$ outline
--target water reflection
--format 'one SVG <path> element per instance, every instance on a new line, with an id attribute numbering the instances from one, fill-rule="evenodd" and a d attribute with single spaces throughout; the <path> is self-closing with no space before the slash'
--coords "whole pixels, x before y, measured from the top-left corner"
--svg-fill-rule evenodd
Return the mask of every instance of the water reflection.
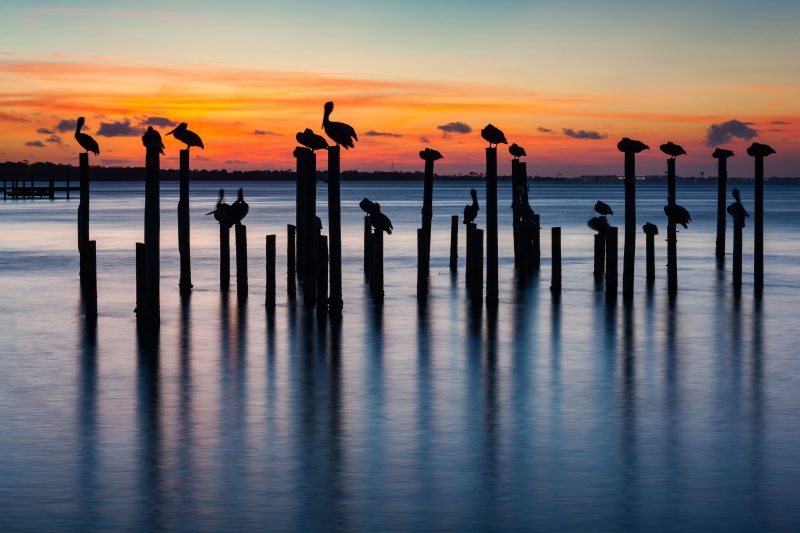
<path id="1" fill-rule="evenodd" d="M 156 531 L 165 530 L 165 495 L 162 467 L 160 400 L 160 335 L 156 332 L 141 332 L 137 337 L 137 416 L 139 444 L 139 460 L 138 473 L 140 488 L 140 507 L 138 514 L 141 530 Z"/>
<path id="2" fill-rule="evenodd" d="M 80 346 L 80 368 L 78 389 L 80 392 L 78 397 L 79 470 L 79 483 L 80 497 L 83 507 L 83 526 L 87 531 L 96 530 L 99 516 L 98 501 L 98 494 L 99 486 L 97 477 L 98 463 L 97 382 L 97 332 L 94 323 L 84 324 L 81 329 Z"/>

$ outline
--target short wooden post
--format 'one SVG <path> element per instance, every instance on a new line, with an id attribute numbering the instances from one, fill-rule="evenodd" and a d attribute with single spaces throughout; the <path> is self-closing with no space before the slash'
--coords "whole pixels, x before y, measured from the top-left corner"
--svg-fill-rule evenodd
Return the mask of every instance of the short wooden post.
<path id="1" fill-rule="evenodd" d="M 498 301 L 498 238 L 497 215 L 497 152 L 496 148 L 486 148 L 486 269 L 486 303 L 494 306 Z"/>
<path id="2" fill-rule="evenodd" d="M 49 179 L 48 186 L 49 191 L 48 193 L 50 201 L 55 199 L 55 187 L 54 178 L 51 176 Z"/>
<path id="3" fill-rule="evenodd" d="M 3 179 L 3 200 L 5 201 L 7 198 L 7 184 L 5 176 Z"/>
<path id="4" fill-rule="evenodd" d="M 515 158 L 511 162 L 511 176 L 512 180 L 511 184 L 512 196 L 512 229 L 514 257 L 514 267 L 519 271 L 522 265 L 522 259 L 521 248 L 522 240 L 519 227 L 520 217 L 516 208 L 521 202 L 519 187 L 519 160 Z"/>
<path id="5" fill-rule="evenodd" d="M 69 201 L 70 197 L 70 183 L 69 176 L 67 176 L 66 181 L 66 197 Z"/>
<path id="6" fill-rule="evenodd" d="M 230 281 L 230 245 L 229 241 L 230 233 L 230 228 L 225 226 L 224 224 L 220 224 L 219 228 L 220 230 L 220 290 L 226 293 L 229 289 Z"/>
<path id="7" fill-rule="evenodd" d="M 276 253 L 276 237 L 273 233 L 272 235 L 266 235 L 266 289 L 265 306 L 269 309 L 274 309 L 276 304 L 276 271 L 275 267 Z"/>
<path id="8" fill-rule="evenodd" d="M 618 279 L 618 228 L 614 227 L 610 227 L 605 233 L 606 237 L 606 273 L 605 294 L 607 299 L 616 299 L 617 295 Z"/>
<path id="9" fill-rule="evenodd" d="M 551 284 L 550 290 L 554 292 L 560 292 L 562 284 L 561 263 L 561 227 L 553 227 L 551 230 Z"/>
<path id="10" fill-rule="evenodd" d="M 371 281 L 372 294 L 376 301 L 383 302 L 384 296 L 384 280 L 383 253 L 384 235 L 382 230 L 376 230 L 373 235 L 373 261 Z"/>
<path id="11" fill-rule="evenodd" d="M 247 253 L 247 247 L 246 226 L 238 222 L 235 226 L 236 264 L 237 280 L 237 297 L 242 298 L 246 298 L 248 294 L 248 276 Z"/>
<path id="12" fill-rule="evenodd" d="M 305 182 L 305 173 L 306 159 L 305 154 L 311 151 L 307 148 L 301 147 L 296 147 L 293 153 L 296 160 L 296 181 L 295 214 L 295 225 L 298 235 L 298 241 L 295 248 L 296 252 L 296 265 L 301 272 L 306 266 L 303 261 L 304 245 L 303 241 L 305 237 L 303 220 L 304 214 L 304 204 L 305 194 L 304 190 Z"/>
<path id="13" fill-rule="evenodd" d="M 373 260 L 372 245 L 372 228 L 369 220 L 369 216 L 364 216 L 363 252 L 364 256 L 363 261 L 363 265 L 365 278 L 368 282 L 370 279 L 370 273 Z"/>
<path id="14" fill-rule="evenodd" d="M 726 190 L 727 182 L 727 157 L 721 155 L 718 159 L 717 215 L 715 255 L 717 260 L 718 267 L 724 266 L 725 251 L 726 245 L 726 198 L 727 194 Z"/>
<path id="15" fill-rule="evenodd" d="M 675 295 L 678 289 L 677 268 L 677 225 L 672 218 L 668 218 L 667 235 L 667 262 L 668 294 Z M 668 172 L 668 206 L 674 206 L 676 201 L 676 189 L 675 160 L 671 158 L 667 160 Z"/>
<path id="16" fill-rule="evenodd" d="M 296 255 L 296 226 L 287 223 L 287 292 L 289 300 L 296 300 L 296 265 L 295 261 Z"/>
<path id="17" fill-rule="evenodd" d="M 733 241 L 733 284 L 735 288 L 741 288 L 742 284 L 742 226 L 734 222 Z"/>
<path id="18" fill-rule="evenodd" d="M 651 288 L 655 281 L 655 233 L 646 233 L 646 284 Z"/>
<path id="19" fill-rule="evenodd" d="M 451 228 L 450 251 L 449 267 L 451 272 L 455 273 L 457 271 L 458 249 L 458 231 L 459 219 L 458 215 L 451 215 Z"/>
<path id="20" fill-rule="evenodd" d="M 151 326 L 157 324 L 160 319 L 160 193 L 160 147 L 147 147 L 146 154 L 145 199 L 144 244 L 146 249 L 145 258 L 145 275 L 146 291 L 145 296 L 146 306 L 146 322 Z"/>
<path id="21" fill-rule="evenodd" d="M 625 233 L 623 267 L 623 298 L 627 301 L 631 301 L 633 297 L 634 287 L 635 251 L 636 229 L 636 202 L 635 187 L 636 183 L 635 166 L 635 152 L 631 151 L 626 151 L 624 158 L 625 188 Z"/>
<path id="22" fill-rule="evenodd" d="M 470 257 L 472 263 L 470 267 L 470 272 L 469 291 L 474 304 L 481 305 L 483 298 L 483 286 L 484 282 L 483 269 L 483 254 L 484 230 L 477 229 L 473 229 L 470 233 L 471 246 Z"/>
<path id="23" fill-rule="evenodd" d="M 145 313 L 144 309 L 145 303 L 145 293 L 146 289 L 145 276 L 146 265 L 145 258 L 146 249 L 144 243 L 138 242 L 135 245 L 136 277 L 136 304 L 135 311 L 137 314 L 137 320 L 143 319 Z"/>
<path id="24" fill-rule="evenodd" d="M 80 190 L 78 212 L 78 251 L 82 251 L 84 247 L 89 240 L 89 172 L 88 153 L 84 152 L 79 154 L 79 166 Z"/>
<path id="25" fill-rule="evenodd" d="M 329 232 L 330 282 L 330 295 L 328 305 L 331 314 L 340 314 L 343 308 L 342 293 L 341 248 L 340 192 L 340 146 L 329 147 L 328 154 L 328 190 Z"/>
<path id="26" fill-rule="evenodd" d="M 183 294 L 190 293 L 192 288 L 191 271 L 190 248 L 190 220 L 189 197 L 189 149 L 184 149 L 180 151 L 179 171 L 179 191 L 178 214 L 178 244 L 180 259 L 180 269 L 179 292 Z"/>
<path id="27" fill-rule="evenodd" d="M 316 273 L 316 308 L 317 314 L 321 315 L 328 312 L 328 237 L 320 235 L 316 239 L 316 251 L 315 255 Z"/>
<path id="28" fill-rule="evenodd" d="M 84 276 L 85 280 L 82 286 L 83 292 L 85 314 L 88 320 L 95 320 L 97 316 L 97 288 L 96 247 L 96 241 L 87 241 L 84 251 L 81 255 L 85 257 L 84 262 Z"/>
<path id="29" fill-rule="evenodd" d="M 474 251 L 474 246 L 472 234 L 477 228 L 476 223 L 468 223 L 466 226 L 466 232 L 465 236 L 466 242 L 466 247 L 465 284 L 468 289 L 472 280 L 472 269 L 475 263 L 474 259 L 472 255 Z"/>
<path id="30" fill-rule="evenodd" d="M 604 232 L 594 234 L 594 270 L 593 272 L 596 284 L 603 280 L 602 279 L 604 272 L 605 250 L 605 240 L 606 238 Z"/>
<path id="31" fill-rule="evenodd" d="M 754 228 L 754 288 L 757 293 L 763 292 L 764 282 L 764 260 L 763 256 L 764 210 L 764 157 L 758 154 L 755 158 L 755 166 L 754 179 L 755 183 Z"/>

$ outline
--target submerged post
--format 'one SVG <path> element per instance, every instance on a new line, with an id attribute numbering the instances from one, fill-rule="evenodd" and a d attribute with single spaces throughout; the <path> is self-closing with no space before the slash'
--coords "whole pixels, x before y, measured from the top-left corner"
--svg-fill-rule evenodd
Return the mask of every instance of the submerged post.
<path id="1" fill-rule="evenodd" d="M 248 281 L 247 248 L 246 226 L 238 222 L 235 226 L 236 264 L 237 282 L 237 297 L 242 298 L 247 298 L 249 286 Z"/>
<path id="2" fill-rule="evenodd" d="M 658 228 L 653 224 L 648 222 L 643 227 L 643 231 L 646 236 L 646 281 L 648 288 L 652 287 L 655 281 L 655 237 L 658 233 Z"/>
<path id="3" fill-rule="evenodd" d="M 289 300 L 295 300 L 296 296 L 296 265 L 295 260 L 296 240 L 296 226 L 287 223 L 287 292 Z"/>
<path id="4" fill-rule="evenodd" d="M 472 272 L 475 262 L 473 257 L 474 249 L 473 237 L 472 234 L 478 228 L 474 222 L 466 224 L 466 234 L 465 232 L 466 245 L 465 285 L 468 289 L 472 280 Z"/>
<path id="5" fill-rule="evenodd" d="M 84 263 L 84 283 L 82 284 L 84 305 L 85 314 L 87 319 L 94 320 L 97 318 L 97 279 L 96 256 L 96 241 L 87 241 L 82 256 L 85 256 Z"/>
<path id="6" fill-rule="evenodd" d="M 449 267 L 451 272 L 455 273 L 457 270 L 458 246 L 458 229 L 459 219 L 458 215 L 453 215 L 451 218 L 451 228 L 450 251 Z"/>
<path id="7" fill-rule="evenodd" d="M 341 248 L 340 192 L 340 146 L 336 145 L 329 148 L 328 153 L 328 200 L 329 222 L 329 245 L 330 267 L 330 293 L 328 305 L 331 314 L 340 314 L 343 308 L 342 293 Z"/>
<path id="8" fill-rule="evenodd" d="M 316 263 L 316 308 L 317 314 L 321 315 L 328 312 L 328 237 L 320 235 L 316 237 L 315 265 Z"/>
<path id="9" fill-rule="evenodd" d="M 726 215 L 727 162 L 727 158 L 734 155 L 732 151 L 721 149 L 716 149 L 711 156 L 718 160 L 717 214 L 716 229 L 716 237 L 715 256 L 717 260 L 717 266 L 721 269 L 724 265 L 725 252 L 726 244 Z"/>
<path id="10" fill-rule="evenodd" d="M 733 265 L 732 270 L 733 284 L 735 288 L 740 288 L 742 285 L 742 226 L 734 222 L 733 241 Z"/>
<path id="11" fill-rule="evenodd" d="M 276 302 L 276 271 L 275 267 L 276 251 L 276 236 L 274 234 L 266 236 L 266 287 L 265 306 L 269 309 L 274 309 Z"/>
<path id="12" fill-rule="evenodd" d="M 372 294 L 376 301 L 383 302 L 384 294 L 384 279 L 383 256 L 383 249 L 384 239 L 382 230 L 378 229 L 373 233 L 373 261 L 371 283 Z"/>
<path id="13" fill-rule="evenodd" d="M 606 237 L 606 271 L 605 294 L 607 299 L 616 299 L 617 295 L 618 279 L 618 228 L 614 227 L 610 227 L 605 233 Z"/>
<path id="14" fill-rule="evenodd" d="M 551 291 L 560 293 L 562 284 L 561 265 L 561 227 L 553 227 L 551 230 L 551 271 L 552 275 L 551 280 Z"/>
<path id="15" fill-rule="evenodd" d="M 498 304 L 498 239 L 497 216 L 497 148 L 486 148 L 486 266 L 486 303 L 492 305 Z"/>
<path id="16" fill-rule="evenodd" d="M 754 288 L 757 293 L 761 293 L 764 287 L 763 254 L 763 227 L 764 221 L 763 217 L 764 187 L 764 158 L 775 152 L 770 146 L 758 143 L 753 143 L 747 150 L 747 154 L 755 158 L 755 170 L 754 174 L 755 188 L 754 243 Z"/>
<path id="17" fill-rule="evenodd" d="M 368 215 L 364 217 L 363 252 L 363 266 L 365 278 L 369 282 L 373 259 L 372 250 L 372 230 Z"/>
<path id="18" fill-rule="evenodd" d="M 190 245 L 189 179 L 189 148 L 180 151 L 179 181 L 178 226 L 178 243 L 180 258 L 180 271 L 179 292 L 185 294 L 191 292 L 192 285 L 191 276 Z"/>
<path id="19" fill-rule="evenodd" d="M 135 311 L 137 314 L 137 320 L 142 319 L 144 315 L 145 295 L 145 247 L 144 243 L 136 242 L 135 247 L 136 277 L 136 304 Z"/>
<path id="20" fill-rule="evenodd" d="M 604 273 L 605 247 L 605 243 L 606 237 L 604 232 L 599 232 L 594 235 L 594 266 L 593 273 L 596 284 L 602 281 L 602 277 Z"/>

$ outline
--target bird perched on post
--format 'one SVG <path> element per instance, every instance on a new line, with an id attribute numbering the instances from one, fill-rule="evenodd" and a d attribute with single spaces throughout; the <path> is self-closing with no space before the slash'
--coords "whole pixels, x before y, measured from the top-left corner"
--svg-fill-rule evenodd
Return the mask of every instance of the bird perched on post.
<path id="1" fill-rule="evenodd" d="M 389 218 L 381 212 L 379 203 L 370 201 L 366 196 L 359 204 L 362 210 L 368 214 L 368 220 L 373 228 L 378 231 L 384 231 L 388 234 L 392 234 L 393 227 Z"/>
<path id="2" fill-rule="evenodd" d="M 732 193 L 736 201 L 732 203 L 727 207 L 727 211 L 732 217 L 735 225 L 739 227 L 745 227 L 745 218 L 750 216 L 744 207 L 740 198 L 740 192 L 738 188 L 734 188 Z"/>
<path id="3" fill-rule="evenodd" d="M 664 206 L 664 211 L 668 218 L 675 223 L 682 225 L 685 229 L 688 228 L 688 223 L 692 220 L 688 210 L 681 206 L 674 203 L 674 198 L 669 197 L 668 205 Z"/>
<path id="4" fill-rule="evenodd" d="M 74 135 L 74 137 L 78 143 L 87 153 L 91 152 L 98 156 L 99 154 L 99 145 L 90 135 L 81 132 L 85 122 L 85 117 L 78 117 L 76 124 L 76 129 Z"/>
<path id="5" fill-rule="evenodd" d="M 718 159 L 726 159 L 726 158 L 734 156 L 734 152 L 730 150 L 718 148 L 717 147 L 713 153 L 712 152 L 712 157 Z"/>
<path id="6" fill-rule="evenodd" d="M 613 215 L 613 211 L 609 205 L 599 200 L 598 200 L 594 206 L 594 210 L 601 215 Z"/>
<path id="7" fill-rule="evenodd" d="M 245 201 L 243 195 L 243 188 L 239 188 L 237 199 L 230 207 L 225 218 L 225 224 L 229 227 L 231 227 L 241 222 L 241 221 L 247 214 L 249 210 L 249 205 Z"/>
<path id="8" fill-rule="evenodd" d="M 419 152 L 419 156 L 422 160 L 429 161 L 435 161 L 443 158 L 442 154 L 436 150 L 430 148 L 426 148 Z"/>
<path id="9" fill-rule="evenodd" d="M 519 158 L 527 155 L 525 149 L 521 147 L 515 143 L 514 143 L 509 146 L 509 152 L 515 159 L 519 159 Z"/>
<path id="10" fill-rule="evenodd" d="M 770 155 L 776 153 L 775 150 L 768 145 L 759 143 L 753 143 L 747 150 L 748 155 L 755 157 L 765 157 Z"/>
<path id="11" fill-rule="evenodd" d="M 353 140 L 358 141 L 357 135 L 354 130 L 350 125 L 340 122 L 329 121 L 329 118 L 334 108 L 334 103 L 331 101 L 324 103 L 324 113 L 322 126 L 327 136 L 333 140 L 338 145 L 344 146 L 347 149 L 354 148 L 354 144 Z"/>
<path id="12" fill-rule="evenodd" d="M 600 216 L 591 218 L 587 222 L 587 226 L 593 230 L 599 233 L 603 234 L 611 227 L 606 216 L 602 215 Z"/>
<path id="13" fill-rule="evenodd" d="M 646 235 L 650 236 L 650 235 L 654 236 L 658 234 L 658 227 L 654 224 L 653 224 L 649 221 L 643 225 L 642 229 L 645 234 Z"/>
<path id="14" fill-rule="evenodd" d="M 664 153 L 668 155 L 673 159 L 681 155 L 687 155 L 686 151 L 679 145 L 675 144 L 671 141 L 664 144 L 660 145 L 660 150 Z"/>
<path id="15" fill-rule="evenodd" d="M 298 132 L 296 135 L 296 139 L 298 143 L 314 151 L 322 149 L 328 149 L 329 145 L 323 136 L 315 134 L 311 129 L 307 128 L 302 132 Z"/>
<path id="16" fill-rule="evenodd" d="M 477 191 L 474 189 L 470 189 L 470 194 L 472 198 L 472 203 L 468 204 L 464 207 L 463 218 L 463 224 L 468 224 L 473 223 L 478 214 L 479 208 L 477 196 Z"/>
<path id="17" fill-rule="evenodd" d="M 496 146 L 501 143 L 503 144 L 507 144 L 507 141 L 503 132 L 499 129 L 494 126 L 491 123 L 481 130 L 481 137 L 488 142 L 491 149 L 493 143 Z"/>
<path id="18" fill-rule="evenodd" d="M 148 151 L 153 150 L 157 150 L 160 154 L 164 155 L 164 145 L 160 133 L 151 126 L 150 125 L 142 136 L 142 142 L 145 147 Z"/>
<path id="19" fill-rule="evenodd" d="M 186 144 L 186 148 L 187 150 L 194 146 L 204 149 L 204 145 L 199 135 L 192 131 L 187 129 L 188 126 L 185 122 L 180 124 L 165 135 L 172 135 L 180 141 Z"/>
<path id="20" fill-rule="evenodd" d="M 215 220 L 221 224 L 224 224 L 228 216 L 228 212 L 230 208 L 229 204 L 223 202 L 224 198 L 224 189 L 221 188 L 218 193 L 218 197 L 216 205 L 214 210 L 210 212 L 206 213 L 206 215 L 213 215 Z"/>
<path id="21" fill-rule="evenodd" d="M 639 153 L 644 150 L 648 150 L 650 147 L 638 140 L 633 140 L 626 137 L 618 141 L 617 147 L 619 151 L 626 153 Z"/>

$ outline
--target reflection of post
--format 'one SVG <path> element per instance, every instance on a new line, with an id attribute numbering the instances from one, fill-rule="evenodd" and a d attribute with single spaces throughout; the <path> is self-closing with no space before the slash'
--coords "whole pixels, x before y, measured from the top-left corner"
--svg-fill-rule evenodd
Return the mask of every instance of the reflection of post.
<path id="1" fill-rule="evenodd" d="M 160 169 L 160 146 L 149 145 L 146 150 L 145 212 L 145 226 L 144 239 L 145 249 L 146 319 L 149 324 L 159 323 L 160 291 L 160 207 L 159 203 Z"/>
<path id="2" fill-rule="evenodd" d="M 329 309 L 332 314 L 340 314 L 343 308 L 342 293 L 341 248 L 340 192 L 340 146 L 329 147 L 328 154 L 328 199 L 329 221 L 329 246 L 330 268 L 330 286 Z"/>
<path id="3" fill-rule="evenodd" d="M 716 243 L 715 254 L 719 268 L 724 265 L 726 230 L 726 195 L 727 173 L 727 157 L 718 157 L 718 191 L 717 214 Z"/>
<path id="4" fill-rule="evenodd" d="M 219 226 L 220 232 L 220 290 L 226 293 L 229 289 L 230 275 L 230 246 L 229 244 L 230 228 L 221 222 Z"/>
<path id="5" fill-rule="evenodd" d="M 265 305 L 270 310 L 274 309 L 276 302 L 276 271 L 275 267 L 276 247 L 276 235 L 266 235 L 266 292 Z"/>
<path id="6" fill-rule="evenodd" d="M 623 296 L 625 300 L 629 300 L 633 298 L 636 227 L 635 168 L 635 152 L 629 151 L 625 151 L 625 234 L 623 268 Z"/>
<path id="7" fill-rule="evenodd" d="M 236 264 L 237 282 L 237 297 L 242 298 L 246 298 L 248 293 L 248 276 L 247 253 L 247 246 L 246 227 L 238 222 L 235 226 Z"/>
<path id="8" fill-rule="evenodd" d="M 561 268 L 561 227 L 553 227 L 551 230 L 551 255 L 552 259 L 551 262 L 552 270 L 551 291 L 556 292 L 560 292 L 562 283 Z"/>
<path id="9" fill-rule="evenodd" d="M 458 216 L 454 214 L 451 218 L 451 229 L 450 252 L 449 268 L 451 272 L 457 272 L 458 244 Z"/>
<path id="10" fill-rule="evenodd" d="M 610 227 L 606 232 L 606 275 L 605 294 L 607 299 L 615 299 L 617 295 L 618 277 L 618 228 L 614 227 Z"/>
<path id="11" fill-rule="evenodd" d="M 191 276 L 190 247 L 190 227 L 189 204 L 189 148 L 180 151 L 179 190 L 178 217 L 178 233 L 180 261 L 180 275 L 179 288 L 181 293 L 189 293 L 192 287 Z"/>
<path id="12" fill-rule="evenodd" d="M 606 237 L 603 231 L 594 235 L 594 270 L 593 272 L 596 284 L 602 281 L 602 277 L 604 273 L 605 247 L 605 241 Z"/>
<path id="13" fill-rule="evenodd" d="M 498 303 L 498 239 L 497 216 L 497 148 L 486 148 L 486 262 L 486 303 L 493 305 Z"/>
<path id="14" fill-rule="evenodd" d="M 82 285 L 83 291 L 84 306 L 86 318 L 92 321 L 97 319 L 97 282 L 96 278 L 97 274 L 96 261 L 96 241 L 92 240 L 86 243 L 82 256 L 86 256 L 83 262 L 84 281 Z"/>
<path id="15" fill-rule="evenodd" d="M 668 281 L 668 293 L 672 295 L 676 294 L 678 289 L 677 280 L 677 225 L 672 217 L 668 217 L 667 238 L 667 259 Z M 668 206 L 674 207 L 676 200 L 675 160 L 671 158 L 667 160 L 668 172 Z"/>

